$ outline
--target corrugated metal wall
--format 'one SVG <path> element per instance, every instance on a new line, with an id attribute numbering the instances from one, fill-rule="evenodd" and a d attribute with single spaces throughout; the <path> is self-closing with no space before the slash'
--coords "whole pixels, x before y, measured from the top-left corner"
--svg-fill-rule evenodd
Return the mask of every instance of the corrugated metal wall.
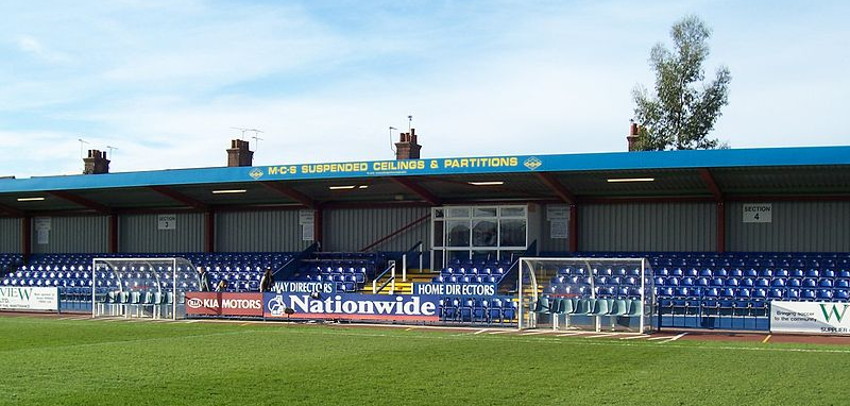
<path id="1" fill-rule="evenodd" d="M 120 251 L 128 253 L 165 253 L 188 252 L 202 252 L 204 248 L 204 213 L 177 213 L 176 218 L 175 229 L 169 230 L 158 230 L 158 214 L 128 215 L 120 215 L 119 236 Z"/>
<path id="2" fill-rule="evenodd" d="M 293 252 L 300 251 L 308 247 L 313 241 L 302 241 L 301 230 L 299 223 L 299 210 L 285 210 L 283 211 L 242 212 L 235 212 L 217 213 L 216 218 L 216 250 L 220 252 Z"/>
<path id="3" fill-rule="evenodd" d="M 422 217 L 430 214 L 430 209 L 426 207 L 410 207 L 406 208 L 346 209 L 326 210 L 324 214 L 324 251 L 348 251 L 355 252 L 388 235 Z M 430 246 L 429 218 L 395 237 L 372 249 L 379 251 L 405 251 L 421 240 L 427 250 Z"/>
<path id="4" fill-rule="evenodd" d="M 714 251 L 716 247 L 716 206 L 711 203 L 676 203 L 674 204 L 621 204 L 599 205 L 581 205 L 578 212 L 579 224 L 579 251 L 683 251 Z"/>
<path id="5" fill-rule="evenodd" d="M 539 235 L 538 246 L 540 251 L 551 252 L 564 252 L 569 250 L 569 239 L 555 239 L 551 238 L 551 224 L 547 217 L 547 208 L 550 206 L 555 206 L 558 208 L 569 211 L 569 206 L 562 204 L 555 205 L 547 205 L 541 206 Z M 567 232 L 569 232 L 569 223 L 567 223 Z M 532 240 L 535 237 L 531 236 Z"/>
<path id="6" fill-rule="evenodd" d="M 772 202 L 772 223 L 743 223 L 743 203 L 734 202 L 727 205 L 727 250 L 741 252 L 850 252 L 850 205 L 846 202 Z"/>
<path id="7" fill-rule="evenodd" d="M 0 253 L 21 253 L 22 244 L 21 241 L 21 219 L 17 218 L 2 218 L 0 221 Z"/>
<path id="8" fill-rule="evenodd" d="M 35 225 L 32 229 L 32 253 L 102 253 L 108 251 L 108 216 L 81 216 L 79 217 L 50 217 L 50 224 L 49 237 L 46 244 L 38 244 L 39 237 Z"/>

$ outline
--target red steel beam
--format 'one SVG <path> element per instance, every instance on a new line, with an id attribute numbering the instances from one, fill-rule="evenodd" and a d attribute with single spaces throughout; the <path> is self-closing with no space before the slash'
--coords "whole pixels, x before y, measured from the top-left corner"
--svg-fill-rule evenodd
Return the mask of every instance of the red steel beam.
<path id="1" fill-rule="evenodd" d="M 11 216 L 18 217 L 25 217 L 25 213 L 23 211 L 4 205 L 0 205 L 0 212 L 3 212 Z"/>
<path id="2" fill-rule="evenodd" d="M 48 193 L 54 196 L 87 208 L 95 211 L 102 214 L 110 214 L 114 211 L 110 207 L 76 195 L 70 193 L 65 191 L 50 191 Z"/>
<path id="3" fill-rule="evenodd" d="M 719 202 L 723 200 L 723 194 L 721 190 L 717 184 L 714 178 L 709 169 L 705 168 L 699 168 L 699 172 L 700 176 L 716 200 Z"/>
<path id="4" fill-rule="evenodd" d="M 294 200 L 307 207 L 315 210 L 318 206 L 317 202 L 308 196 L 290 187 L 278 182 L 271 182 L 268 181 L 259 183 L 271 190 L 275 191 L 288 198 Z"/>
<path id="5" fill-rule="evenodd" d="M 423 200 L 429 203 L 430 205 L 437 206 L 441 205 L 441 199 L 420 185 L 416 182 L 410 179 L 398 177 L 390 177 L 389 179 L 402 186 L 418 196 Z"/>
<path id="6" fill-rule="evenodd" d="M 534 175 L 543 183 L 548 187 L 563 201 L 568 204 L 576 204 L 576 198 L 563 184 L 550 174 L 545 172 L 535 172 Z"/>
<path id="7" fill-rule="evenodd" d="M 196 199 L 174 190 L 168 187 L 162 186 L 148 186 L 149 189 L 154 191 L 162 195 L 170 198 L 178 202 L 199 210 L 207 210 L 209 205 Z"/>

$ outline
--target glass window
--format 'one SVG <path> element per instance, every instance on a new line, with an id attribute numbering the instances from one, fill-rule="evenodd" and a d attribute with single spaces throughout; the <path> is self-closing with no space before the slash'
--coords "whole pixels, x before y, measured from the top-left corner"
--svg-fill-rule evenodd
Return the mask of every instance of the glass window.
<path id="1" fill-rule="evenodd" d="M 513 207 L 501 207 L 501 217 L 525 217 L 525 207 L 521 206 L 517 206 Z"/>
<path id="2" fill-rule="evenodd" d="M 434 210 L 434 217 L 437 218 L 443 218 L 444 216 L 444 210 L 441 208 L 439 208 Z"/>
<path id="3" fill-rule="evenodd" d="M 447 242 L 446 246 L 453 247 L 468 247 L 470 243 L 470 236 L 469 221 L 456 221 L 448 221 L 446 225 L 448 229 L 447 236 Z"/>
<path id="4" fill-rule="evenodd" d="M 447 209 L 447 217 L 452 218 L 470 218 L 470 207 L 451 207 Z"/>
<path id="5" fill-rule="evenodd" d="M 444 247 L 444 221 L 434 221 L 434 241 L 433 243 L 434 247 Z"/>
<path id="6" fill-rule="evenodd" d="M 526 247 L 526 219 L 502 219 L 500 223 L 500 245 L 503 247 Z"/>
<path id="7" fill-rule="evenodd" d="M 477 247 L 489 247 L 497 245 L 497 223 L 493 220 L 479 220 L 473 222 L 472 239 L 472 246 Z"/>
<path id="8" fill-rule="evenodd" d="M 475 207 L 473 216 L 476 217 L 496 217 L 497 213 L 497 209 L 494 207 Z"/>

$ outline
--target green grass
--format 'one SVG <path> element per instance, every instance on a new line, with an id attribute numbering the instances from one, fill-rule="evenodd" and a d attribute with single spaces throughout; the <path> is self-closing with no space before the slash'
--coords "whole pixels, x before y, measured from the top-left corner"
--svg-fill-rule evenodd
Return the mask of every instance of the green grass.
<path id="1" fill-rule="evenodd" d="M 116 322 L 15 317 L 0 317 L 0 405 L 260 405 L 264 404 L 501 405 L 850 405 L 850 385 L 845 384 L 850 368 L 850 347 L 685 341 L 663 343 L 638 340 L 592 339 L 479 334 L 456 332 L 279 324 Z"/>

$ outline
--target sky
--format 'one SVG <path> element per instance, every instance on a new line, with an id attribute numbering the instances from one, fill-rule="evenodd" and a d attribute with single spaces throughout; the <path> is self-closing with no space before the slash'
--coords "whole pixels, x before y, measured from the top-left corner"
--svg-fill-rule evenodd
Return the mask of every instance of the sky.
<path id="1" fill-rule="evenodd" d="M 230 140 L 242 137 L 250 142 L 255 165 L 272 165 L 393 159 L 392 141 L 411 125 L 417 130 L 424 158 L 626 151 L 626 135 L 634 107 L 632 92 L 639 85 L 652 88 L 655 77 L 648 63 L 651 48 L 658 43 L 670 46 L 669 28 L 684 16 L 697 15 L 712 29 L 711 54 L 704 67 L 708 78 L 722 65 L 731 71 L 729 102 L 711 135 L 736 148 L 849 145 L 850 125 L 842 120 L 850 108 L 850 24 L 850 2 L 770 0 L 642 0 L 480 1 L 244 0 L 216 1 L 198 0 L 0 1 L 0 139 L 6 154 L 0 162 L 0 176 L 30 177 L 81 173 L 84 149 L 108 150 L 112 172 L 225 166 Z"/>

